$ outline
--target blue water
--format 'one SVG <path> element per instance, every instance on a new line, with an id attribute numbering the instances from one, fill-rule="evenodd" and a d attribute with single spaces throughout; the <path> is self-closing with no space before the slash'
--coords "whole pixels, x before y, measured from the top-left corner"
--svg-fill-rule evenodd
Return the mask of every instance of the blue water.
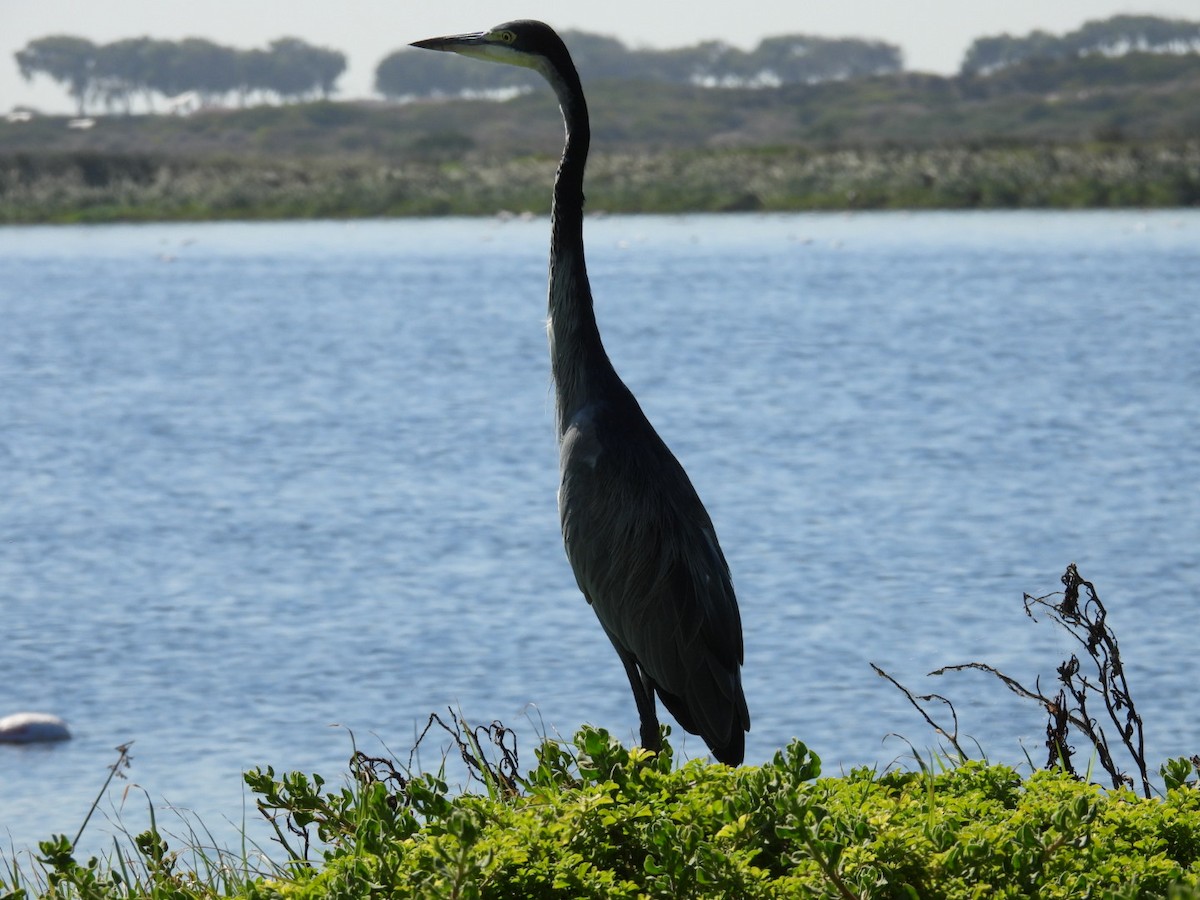
<path id="1" fill-rule="evenodd" d="M 637 718 L 622 668 L 576 588 L 561 548 L 555 506 L 557 463 L 543 322 L 547 221 L 442 220 L 351 223 L 228 224 L 0 229 L 0 715 L 29 708 L 64 715 L 76 737 L 61 746 L 0 747 L 0 842 L 22 848 L 59 831 L 74 835 L 122 742 L 134 741 L 128 782 L 118 782 L 87 834 L 102 849 L 112 831 L 143 828 L 150 802 L 169 831 L 173 807 L 231 844 L 240 828 L 266 839 L 239 773 L 257 765 L 321 772 L 338 784 L 352 745 L 406 754 L 429 713 L 451 706 L 476 723 L 499 719 L 516 729 L 527 763 L 540 730 L 566 735 L 590 721 L 633 741 Z M 704 497 L 735 575 L 745 627 L 750 762 L 762 762 L 794 736 L 814 747 L 830 772 L 858 764 L 887 765 L 938 740 L 897 691 L 870 671 L 873 661 L 916 690 L 955 698 L 962 731 L 1000 761 L 1042 760 L 1043 716 L 979 674 L 926 679 L 934 667 L 977 659 L 1048 686 L 1071 640 L 1022 613 L 1021 593 L 1049 594 L 1069 561 L 1097 585 L 1119 637 L 1153 761 L 1200 750 L 1194 694 L 1200 535 L 1200 211 L 593 218 L 586 228 L 598 317 L 612 358 Z M 703 744 L 678 732 L 685 755 L 704 755 Z"/>

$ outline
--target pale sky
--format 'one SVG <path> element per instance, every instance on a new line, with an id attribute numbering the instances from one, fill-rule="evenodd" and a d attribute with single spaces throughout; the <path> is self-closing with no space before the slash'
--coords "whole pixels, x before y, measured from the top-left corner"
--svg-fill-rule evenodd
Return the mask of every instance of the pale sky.
<path id="1" fill-rule="evenodd" d="M 385 55 L 414 40 L 444 34 L 480 30 L 513 18 L 540 18 L 560 29 L 579 29 L 617 37 L 630 47 L 677 47 L 715 38 L 749 50 L 763 37 L 791 33 L 881 39 L 901 46 L 908 69 L 946 74 L 956 71 L 967 47 L 977 37 L 1005 32 L 1022 35 L 1037 28 L 1060 34 L 1088 21 L 1124 12 L 1200 20 L 1200 0 L 726 0 L 718 3 L 713 0 L 617 0 L 572 4 L 547 0 L 458 0 L 439 3 L 404 0 L 41 0 L 0 0 L 0 115 L 16 105 L 30 105 L 48 112 L 73 112 L 65 90 L 42 76 L 28 84 L 19 75 L 13 55 L 31 39 L 57 34 L 79 35 L 100 43 L 144 35 L 165 39 L 202 37 L 240 48 L 264 46 L 277 37 L 292 36 L 346 53 L 349 64 L 339 83 L 340 99 L 370 97 L 375 66 Z"/>

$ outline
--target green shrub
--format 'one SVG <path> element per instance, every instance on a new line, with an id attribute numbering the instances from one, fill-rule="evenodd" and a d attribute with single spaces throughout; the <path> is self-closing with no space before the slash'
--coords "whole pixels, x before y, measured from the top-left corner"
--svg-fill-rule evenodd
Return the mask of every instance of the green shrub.
<path id="1" fill-rule="evenodd" d="M 936 774 L 855 770 L 842 778 L 820 778 L 819 759 L 797 740 L 763 766 L 732 769 L 695 760 L 673 768 L 669 747 L 657 758 L 639 749 L 627 750 L 605 731 L 584 728 L 569 748 L 548 740 L 537 750 L 537 763 L 515 790 L 492 778 L 488 793 L 451 795 L 439 777 L 413 777 L 396 793 L 379 794 L 380 782 L 321 796 L 319 780 L 250 773 L 247 780 L 275 812 L 292 809 L 293 825 L 317 822 L 325 843 L 320 864 L 257 886 L 263 896 L 294 898 L 360 897 L 377 892 L 400 897 L 545 898 L 721 897 L 1040 898 L 1193 896 L 1200 880 L 1200 791 L 1184 783 L 1160 799 L 1142 800 L 1128 790 L 1108 791 L 1058 772 L 1038 772 L 1023 781 L 1013 769 L 970 761 Z"/>
<path id="2" fill-rule="evenodd" d="M 1144 800 L 1128 789 L 1107 790 L 1059 771 L 1039 771 L 1023 779 L 1011 768 L 973 761 L 912 773 L 856 769 L 841 777 L 821 777 L 819 758 L 797 740 L 764 765 L 731 768 L 694 759 L 676 767 L 668 741 L 658 756 L 625 747 L 603 729 L 583 728 L 569 745 L 548 739 L 536 750 L 535 764 L 523 777 L 516 774 L 515 748 L 505 747 L 499 764 L 489 761 L 478 735 L 459 726 L 455 741 L 484 791 L 452 791 L 442 773 L 410 773 L 390 761 L 356 754 L 346 784 L 331 791 L 319 775 L 255 770 L 245 775 L 262 811 L 273 821 L 286 859 L 264 873 L 227 856 L 205 857 L 189 868 L 153 825 L 112 861 L 77 862 L 67 837 L 41 842 L 37 878 L 0 867 L 0 897 L 5 900 L 155 898 L 197 900 L 229 895 L 257 900 L 327 900 L 381 896 L 404 898 L 768 898 L 803 897 L 962 900 L 969 898 L 1200 898 L 1200 796 L 1189 760 L 1173 760 L 1162 768 L 1168 784 L 1165 796 Z"/>

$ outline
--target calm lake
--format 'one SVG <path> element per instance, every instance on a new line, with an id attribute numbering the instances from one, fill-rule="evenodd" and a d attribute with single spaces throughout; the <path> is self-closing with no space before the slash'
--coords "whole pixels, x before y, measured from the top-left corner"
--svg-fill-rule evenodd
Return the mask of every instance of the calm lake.
<path id="1" fill-rule="evenodd" d="M 240 779 L 253 766 L 318 772 L 340 785 L 352 745 L 404 759 L 430 713 L 452 707 L 474 723 L 498 719 L 516 729 L 524 766 L 541 732 L 569 736 L 586 721 L 634 741 L 637 713 L 620 663 L 576 587 L 561 546 L 555 503 L 557 460 L 544 329 L 547 220 L 458 220 L 0 228 L 0 714 L 37 709 L 66 717 L 76 737 L 58 746 L 0 746 L 0 842 L 20 849 L 56 833 L 75 834 L 121 743 L 134 741 L 128 782 L 115 782 L 84 842 L 110 849 L 113 831 L 146 827 L 148 800 L 169 833 L 196 819 L 221 843 L 268 835 Z M 872 661 L 917 692 L 937 691 L 956 701 L 962 734 L 999 762 L 1044 762 L 1044 716 L 982 673 L 926 678 L 938 666 L 980 660 L 1050 689 L 1059 662 L 1079 647 L 1051 624 L 1025 617 L 1021 595 L 1053 593 L 1068 562 L 1095 583 L 1117 632 L 1154 769 L 1167 757 L 1200 752 L 1200 715 L 1195 702 L 1200 534 L 1200 210 L 593 218 L 586 230 L 598 318 L 612 360 L 692 477 L 714 520 L 738 590 L 746 636 L 745 688 L 752 715 L 746 762 L 761 763 L 795 736 L 813 747 L 829 774 L 860 764 L 911 766 L 909 742 L 924 753 L 939 741 L 896 689 L 871 672 Z M 683 755 L 703 756 L 704 744 L 675 730 Z M 437 744 L 424 746 L 422 764 L 437 765 Z"/>

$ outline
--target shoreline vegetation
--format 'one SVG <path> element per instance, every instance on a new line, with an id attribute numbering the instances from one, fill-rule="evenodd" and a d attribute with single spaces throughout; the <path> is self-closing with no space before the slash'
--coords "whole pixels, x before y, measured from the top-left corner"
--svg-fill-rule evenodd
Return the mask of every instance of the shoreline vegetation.
<path id="1" fill-rule="evenodd" d="M 592 213 L 786 212 L 820 210 L 1182 207 L 1200 205 L 1200 140 L 1140 144 L 1099 142 L 1078 145 L 1024 144 L 978 146 L 647 150 L 595 154 L 589 165 L 588 206 Z M 556 159 L 544 155 L 504 159 L 389 162 L 373 158 L 226 156 L 207 157 L 79 150 L 62 152 L 0 154 L 0 224 L 390 217 L 547 213 Z"/>
<path id="2" fill-rule="evenodd" d="M 1200 54 L 1131 53 L 1124 56 L 1025 61 L 989 73 L 944 77 L 905 72 L 861 78 L 758 89 L 602 80 L 588 84 L 593 138 L 587 184 L 589 211 L 619 213 L 913 209 L 1188 207 L 1200 205 Z M 235 108 L 202 108 L 188 115 L 110 115 L 84 119 L 26 114 L 0 121 L 0 224 L 547 213 L 562 134 L 561 116 L 544 88 L 503 101 L 456 98 L 391 103 L 321 101 Z"/>

